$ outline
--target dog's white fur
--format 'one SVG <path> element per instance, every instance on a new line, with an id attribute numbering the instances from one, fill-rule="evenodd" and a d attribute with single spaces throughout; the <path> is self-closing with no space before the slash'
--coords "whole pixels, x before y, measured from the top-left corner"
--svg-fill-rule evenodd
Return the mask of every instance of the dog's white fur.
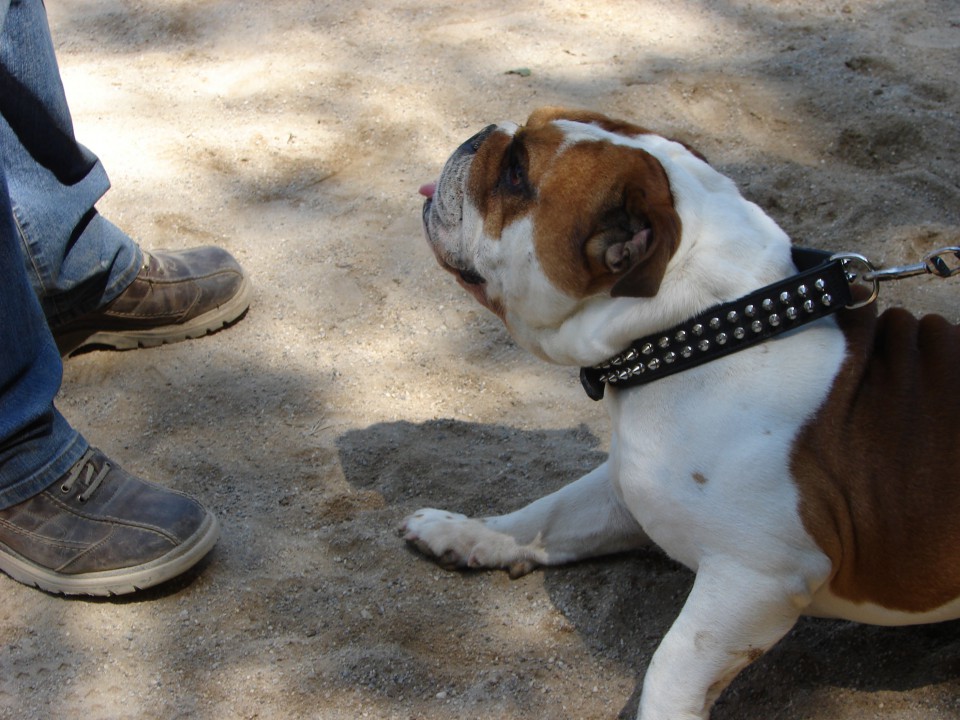
<path id="1" fill-rule="evenodd" d="M 405 520 L 406 537 L 425 552 L 461 566 L 511 569 L 514 573 L 642 546 L 651 541 L 696 573 L 694 586 L 681 612 L 657 650 L 646 673 L 638 716 L 642 720 L 705 719 L 716 697 L 737 673 L 780 639 L 803 613 L 893 624 L 956 617 L 956 606 L 922 617 L 834 598 L 826 584 L 832 563 L 807 532 L 798 513 L 798 488 L 791 480 L 790 451 L 800 429 L 823 403 L 845 357 L 845 338 L 830 317 L 782 338 L 632 390 L 606 392 L 613 434 L 608 461 L 581 479 L 510 514 L 478 520 L 436 509 L 422 509 Z M 602 141 L 638 147 L 653 155 L 664 167 L 683 226 L 682 242 L 669 262 L 658 293 L 651 298 L 569 297 L 551 284 L 531 247 L 533 216 L 505 228 L 498 239 L 485 236 L 482 218 L 464 193 L 463 224 L 432 237 L 438 255 L 465 260 L 486 279 L 487 299 L 499 303 L 511 334 L 523 346 L 549 361 L 578 366 L 593 365 L 619 352 L 634 339 L 671 326 L 718 302 L 734 299 L 793 273 L 788 237 L 765 213 L 742 197 L 732 182 L 679 144 L 654 135 L 624 137 L 591 124 L 559 120 L 567 145 Z M 436 195 L 450 192 L 442 176 Z M 508 124 L 497 132 L 516 132 Z"/>

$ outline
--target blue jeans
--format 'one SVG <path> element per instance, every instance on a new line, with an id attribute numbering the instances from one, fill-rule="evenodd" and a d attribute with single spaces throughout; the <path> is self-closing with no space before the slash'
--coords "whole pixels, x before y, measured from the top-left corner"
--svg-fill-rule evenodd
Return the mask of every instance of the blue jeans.
<path id="1" fill-rule="evenodd" d="M 141 252 L 133 240 L 97 213 L 94 205 L 109 187 L 108 177 L 96 156 L 76 142 L 42 0 L 0 0 L 0 510 L 40 493 L 71 468 L 87 448 L 87 442 L 64 420 L 53 404 L 62 379 L 62 363 L 49 329 L 110 302 L 134 280 L 142 262 Z"/>

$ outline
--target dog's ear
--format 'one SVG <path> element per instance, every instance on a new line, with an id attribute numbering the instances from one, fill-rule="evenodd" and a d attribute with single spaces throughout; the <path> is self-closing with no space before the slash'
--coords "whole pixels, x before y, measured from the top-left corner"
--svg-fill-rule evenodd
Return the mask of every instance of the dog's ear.
<path id="1" fill-rule="evenodd" d="M 681 220 L 675 208 L 667 176 L 659 162 L 646 152 L 638 151 L 638 161 L 624 185 L 624 209 L 630 224 L 630 232 L 619 241 L 606 249 L 604 259 L 607 269 L 617 278 L 610 290 L 613 297 L 653 297 L 659 289 L 667 264 L 679 245 L 681 233 Z"/>

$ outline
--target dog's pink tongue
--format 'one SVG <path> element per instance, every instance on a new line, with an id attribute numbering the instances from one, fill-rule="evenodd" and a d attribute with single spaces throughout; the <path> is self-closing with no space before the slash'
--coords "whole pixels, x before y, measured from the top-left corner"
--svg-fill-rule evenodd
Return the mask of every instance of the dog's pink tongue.
<path id="1" fill-rule="evenodd" d="M 423 184 L 419 189 L 419 193 L 427 198 L 432 198 L 436 190 L 436 182 Z"/>

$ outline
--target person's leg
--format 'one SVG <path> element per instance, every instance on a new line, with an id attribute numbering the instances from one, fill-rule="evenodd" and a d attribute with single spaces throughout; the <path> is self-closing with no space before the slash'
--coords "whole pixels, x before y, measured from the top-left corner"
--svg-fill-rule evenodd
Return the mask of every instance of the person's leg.
<path id="1" fill-rule="evenodd" d="M 95 205 L 109 187 L 108 177 L 96 156 L 76 141 L 42 1 L 14 0 L 0 29 L 0 164 L 4 167 L 27 272 L 62 355 L 91 344 L 128 350 L 204 336 L 237 320 L 249 306 L 251 287 L 242 269 L 229 253 L 213 246 L 180 251 L 143 253 L 131 237 L 96 212 Z"/>
<path id="2" fill-rule="evenodd" d="M 108 176 L 96 156 L 76 141 L 43 5 L 40 0 L 13 0 L 0 32 L 0 162 L 5 170 L 14 216 L 19 228 L 28 275 L 50 324 L 55 326 L 93 310 L 117 297 L 136 277 L 142 263 L 139 247 L 133 240 L 94 211 L 95 204 L 109 188 Z"/>
<path id="3" fill-rule="evenodd" d="M 215 517 L 192 498 L 132 477 L 86 442 L 57 411 L 53 403 L 62 379 L 62 362 L 36 296 L 24 271 L 18 230 L 13 220 L 3 172 L 0 166 L 0 396 L 0 570 L 23 583 L 56 593 L 102 595 L 122 594 L 160 583 L 181 573 L 196 564 L 215 544 L 219 531 Z"/>
<path id="4" fill-rule="evenodd" d="M 59 389 L 62 376 L 61 360 L 39 304 L 23 270 L 19 240 L 10 210 L 2 170 L 0 170 L 0 275 L 3 279 L 0 283 L 0 509 L 7 508 L 39 493 L 67 472 L 87 450 L 87 443 L 63 418 L 52 404 Z"/>

